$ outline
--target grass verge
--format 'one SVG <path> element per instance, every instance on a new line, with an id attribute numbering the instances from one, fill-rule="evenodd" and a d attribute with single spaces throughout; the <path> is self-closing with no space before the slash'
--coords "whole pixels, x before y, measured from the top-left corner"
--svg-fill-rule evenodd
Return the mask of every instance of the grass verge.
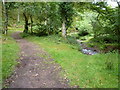
<path id="1" fill-rule="evenodd" d="M 8 77 L 10 76 L 13 71 L 15 66 L 18 62 L 15 60 L 19 58 L 18 53 L 19 55 L 19 50 L 20 50 L 18 45 L 13 38 L 12 38 L 8 35 L 9 36 L 4 36 L 3 34 L 2 40 L 3 38 L 2 45 L 2 77 L 3 81 Z"/>
<path id="2" fill-rule="evenodd" d="M 28 40 L 40 45 L 41 46 L 55 59 L 55 62 L 59 63 L 64 70 L 65 70 L 64 77 L 69 79 L 71 85 L 76 85 L 80 87 L 81 88 L 118 88 L 118 54 L 119 53 L 115 52 L 104 54 L 100 54 L 94 55 L 92 56 L 83 54 L 76 49 L 71 47 L 73 47 L 75 46 L 65 43 L 59 41 L 63 38 L 61 38 L 57 36 L 53 35 L 51 36 L 44 37 L 30 36 L 26 37 Z"/>

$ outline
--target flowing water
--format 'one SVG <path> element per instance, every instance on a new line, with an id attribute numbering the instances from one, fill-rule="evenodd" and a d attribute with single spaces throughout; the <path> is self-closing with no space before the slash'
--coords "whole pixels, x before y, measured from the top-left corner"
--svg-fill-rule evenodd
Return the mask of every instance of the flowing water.
<path id="1" fill-rule="evenodd" d="M 77 40 L 77 41 L 82 49 L 81 50 L 82 53 L 89 55 L 94 55 L 99 53 L 95 50 L 90 49 L 86 48 L 84 48 L 81 40 Z"/>
<path id="2" fill-rule="evenodd" d="M 98 53 L 98 52 L 88 49 L 81 49 L 81 52 L 88 55 L 94 55 Z"/>

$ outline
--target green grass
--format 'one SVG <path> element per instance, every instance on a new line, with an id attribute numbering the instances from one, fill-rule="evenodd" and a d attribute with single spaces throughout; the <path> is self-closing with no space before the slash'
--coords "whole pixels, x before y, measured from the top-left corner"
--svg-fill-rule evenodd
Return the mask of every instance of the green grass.
<path id="1" fill-rule="evenodd" d="M 0 61 L 0 89 L 2 89 L 2 61 Z M 2 50 L 1 52 L 2 48 L 2 39 L 0 37 L 0 60 L 2 60 Z"/>
<path id="2" fill-rule="evenodd" d="M 46 50 L 55 60 L 55 62 L 60 64 L 61 66 L 65 71 L 65 73 L 63 73 L 64 77 L 69 79 L 71 85 L 77 85 L 81 87 L 82 88 L 117 88 L 118 86 L 118 53 L 116 52 L 104 54 L 100 54 L 94 55 L 92 56 L 83 54 L 76 49 L 77 48 L 71 48 L 75 46 L 73 46 L 63 42 L 58 42 L 63 38 L 61 38 L 57 36 L 54 35 L 45 37 L 29 36 L 25 38 L 33 42 L 38 44 Z"/>
<path id="3" fill-rule="evenodd" d="M 9 30 L 16 31 L 23 31 L 25 29 L 23 27 L 19 28 L 21 27 L 8 27 Z M 9 31 L 8 30 L 8 32 L 9 32 Z"/>
<path id="4" fill-rule="evenodd" d="M 18 56 L 19 52 L 19 49 L 20 51 L 18 44 L 14 41 L 16 40 L 13 40 L 9 35 L 7 36 L 3 36 L 2 38 L 3 40 L 2 45 L 2 79 L 4 80 L 8 77 L 10 76 L 14 69 L 15 65 L 17 65 L 18 62 L 15 60 L 19 58 L 19 54 Z M 5 39 L 6 37 L 6 40 L 3 39 Z"/>

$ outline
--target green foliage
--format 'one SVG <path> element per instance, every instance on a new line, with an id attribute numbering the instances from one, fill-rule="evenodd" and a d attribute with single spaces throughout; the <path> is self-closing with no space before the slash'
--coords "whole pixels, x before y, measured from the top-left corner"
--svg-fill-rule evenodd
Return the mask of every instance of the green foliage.
<path id="1" fill-rule="evenodd" d="M 101 54 L 93 55 L 92 56 L 83 54 L 77 50 L 75 49 L 73 49 L 73 45 L 67 44 L 62 42 L 59 44 L 56 43 L 56 41 L 59 41 L 59 37 L 54 35 L 50 36 L 44 37 L 31 36 L 27 38 L 27 39 L 36 43 L 37 44 L 38 44 L 44 48 L 45 48 L 45 50 L 49 52 L 50 56 L 51 55 L 53 59 L 54 57 L 55 62 L 60 64 L 64 70 L 65 72 L 61 74 L 66 78 L 68 78 L 71 85 L 77 85 L 81 87 L 82 88 L 118 88 L 118 52 L 113 52 L 105 54 Z M 50 41 L 52 42 L 49 42 Z"/>
<path id="2" fill-rule="evenodd" d="M 118 41 L 118 36 L 108 35 L 110 34 L 106 35 L 108 34 L 104 35 L 102 35 L 98 37 L 92 39 L 92 41 L 100 43 L 117 43 Z"/>
<path id="3" fill-rule="evenodd" d="M 75 40 L 78 39 L 79 39 L 79 37 L 78 33 L 71 33 L 71 34 L 67 36 L 69 37 L 70 36 L 74 38 Z"/>
<path id="4" fill-rule="evenodd" d="M 96 42 L 105 43 L 113 43 L 118 42 L 119 28 L 118 22 L 119 16 L 119 12 L 118 14 L 119 9 L 117 8 L 112 8 L 108 6 L 105 2 L 99 2 L 95 3 L 91 3 L 91 5 L 89 2 L 89 7 L 84 13 L 80 11 L 77 8 L 76 11 L 78 14 L 76 17 L 80 19 L 75 19 L 73 23 L 73 27 L 74 25 L 77 29 L 78 27 L 79 34 L 80 36 L 84 36 L 84 34 L 87 35 L 87 33 L 93 33 L 94 35 L 94 40 L 96 40 Z M 79 18 L 82 17 L 82 19 Z"/>
<path id="5" fill-rule="evenodd" d="M 82 30 L 81 33 L 80 31 L 78 35 L 81 36 L 85 36 L 89 34 L 87 31 L 88 30 Z"/>
<path id="6" fill-rule="evenodd" d="M 61 2 L 59 5 L 59 10 L 61 17 L 62 22 L 65 21 L 66 26 L 67 30 L 69 26 L 70 27 L 71 24 L 73 20 L 72 21 L 72 17 L 74 13 L 73 7 L 73 3 L 69 2 Z"/>
<path id="7" fill-rule="evenodd" d="M 24 33 L 20 33 L 21 37 L 24 38 L 29 36 L 31 34 L 26 33 L 22 32 Z"/>
<path id="8" fill-rule="evenodd" d="M 33 22 L 33 32 L 40 36 L 54 34 L 60 32 L 61 28 L 62 21 L 65 20 L 65 21 L 67 28 L 71 26 L 74 28 L 78 28 L 79 35 L 85 37 L 80 37 L 81 40 L 86 41 L 88 40 L 89 35 L 86 35 L 89 33 L 94 35 L 94 38 L 90 40 L 89 46 L 93 47 L 98 45 L 100 49 L 104 49 L 109 48 L 109 50 L 111 50 L 111 46 L 117 49 L 119 45 L 117 44 L 118 40 L 118 36 L 120 31 L 119 26 L 120 28 L 119 20 L 120 22 L 120 11 L 118 7 L 116 8 L 110 8 L 107 4 L 103 2 L 93 3 L 87 3 L 79 2 L 81 3 L 61 2 L 60 3 L 54 2 L 51 3 L 47 2 L 48 3 L 44 2 L 39 3 L 36 2 L 32 3 L 6 3 L 6 7 L 8 8 L 9 17 L 12 20 L 8 22 L 11 23 L 13 18 L 15 22 L 16 20 L 14 16 L 17 14 L 17 8 L 20 7 L 21 13 L 20 15 L 22 16 L 22 13 L 25 12 L 28 19 L 28 26 L 32 24 L 29 21 L 30 16 L 32 16 Z M 117 88 L 118 86 L 118 56 L 118 52 L 110 52 L 106 54 L 99 54 L 92 56 L 85 55 L 79 52 L 77 49 L 81 50 L 81 47 L 77 44 L 76 39 L 79 38 L 78 34 L 72 36 L 68 36 L 67 35 L 66 40 L 60 37 L 53 35 L 54 36 L 40 37 L 32 36 L 28 34 L 22 32 L 21 36 L 24 37 L 28 38 L 29 40 L 39 44 L 47 50 L 55 60 L 55 62 L 59 63 L 65 71 L 64 75 L 68 78 L 69 78 L 71 84 L 74 85 L 78 85 L 81 87 L 86 88 Z M 14 40 L 9 38 L 9 39 L 4 42 L 3 43 L 3 79 L 9 76 L 17 62 L 15 61 L 17 58 L 18 47 Z M 14 15 L 13 13 L 14 10 Z M 82 12 L 85 11 L 84 13 Z M 76 31 L 78 30 L 73 30 Z"/>
<path id="9" fill-rule="evenodd" d="M 98 36 L 102 33 L 103 34 L 118 35 L 118 29 L 119 31 L 118 26 L 118 16 L 119 16 L 118 12 L 118 8 L 112 8 L 106 5 L 107 4 L 103 2 L 99 2 L 99 3 L 94 4 L 90 7 L 98 13 L 98 15 L 95 19 L 95 21 L 96 19 L 95 24 L 97 20 L 97 27 L 92 27 L 94 28 L 103 28 L 99 30 L 101 31 L 98 33 L 99 32 L 95 29 L 93 30 L 95 31 L 99 34 L 95 35 Z"/>
<path id="10" fill-rule="evenodd" d="M 55 3 L 42 3 L 44 2 L 40 3 L 39 4 L 35 3 L 36 4 L 35 9 L 35 13 L 34 17 L 35 21 L 35 25 L 33 26 L 33 30 L 34 32 L 39 34 L 40 35 L 47 35 L 51 34 L 58 33 L 60 29 L 59 28 L 61 27 L 61 23 L 59 14 L 58 10 L 59 6 L 57 2 Z"/>
<path id="11" fill-rule="evenodd" d="M 61 20 L 64 21 L 65 19 L 67 28 L 71 26 L 71 23 L 73 27 L 78 28 L 79 32 L 87 30 L 87 32 L 94 33 L 95 36 L 99 36 L 101 34 L 106 34 L 119 35 L 119 18 L 120 14 L 118 8 L 112 8 L 108 6 L 105 2 L 90 3 L 82 2 L 77 3 L 65 2 L 59 2 L 61 3 L 55 2 L 46 2 L 48 3 L 42 2 L 38 3 L 36 2 L 30 3 L 25 2 L 27 3 L 10 2 L 7 2 L 6 4 L 6 8 L 7 6 L 9 12 L 7 13 L 9 14 L 8 16 L 10 20 L 9 23 L 11 24 L 14 21 L 15 24 L 16 18 L 17 17 L 13 17 L 18 14 L 18 7 L 20 10 L 20 17 L 24 17 L 22 15 L 24 11 L 27 15 L 27 16 L 29 20 L 31 15 L 32 16 L 34 24 L 36 25 L 37 24 L 41 29 L 45 29 L 43 30 L 37 29 L 41 31 L 40 32 L 45 30 L 47 34 L 48 32 L 53 33 L 58 33 L 61 29 Z M 29 22 L 29 25 L 31 25 L 31 22 Z M 24 19 L 19 19 L 22 20 Z M 12 20 L 13 18 L 13 21 Z"/>
<path id="12" fill-rule="evenodd" d="M 51 27 L 44 25 L 37 25 L 33 26 L 33 32 L 40 36 L 47 35 L 49 35 L 57 33 L 58 31 Z"/>
<path id="13" fill-rule="evenodd" d="M 5 6 L 8 10 L 9 11 L 14 8 L 15 8 L 15 2 L 9 3 L 11 2 L 7 2 L 6 1 Z"/>
<path id="14" fill-rule="evenodd" d="M 49 32 L 47 32 L 47 26 L 43 25 L 35 25 L 37 26 L 33 26 L 33 29 L 34 33 L 38 33 L 36 34 L 40 36 L 43 35 L 48 35 Z"/>
<path id="15" fill-rule="evenodd" d="M 88 44 L 87 42 L 88 47 L 98 47 L 96 48 L 102 51 L 100 52 L 104 52 L 107 53 L 111 51 L 118 50 L 119 50 L 119 44 L 117 40 L 119 40 L 115 38 L 118 36 L 114 37 L 116 36 L 111 36 L 107 35 L 105 36 L 100 36 L 95 38 L 91 38 L 88 42 Z"/>
<path id="16" fill-rule="evenodd" d="M 77 44 L 76 38 L 69 36 L 67 36 L 68 43 L 73 44 Z"/>
<path id="17" fill-rule="evenodd" d="M 108 57 L 105 59 L 105 69 L 108 69 L 108 70 L 115 70 L 114 74 L 118 75 L 117 71 L 118 72 L 118 58 L 117 57 L 118 57 L 118 51 L 112 51 L 112 52 L 108 53 L 106 55 L 108 55 Z M 116 61 L 114 61 L 115 59 Z M 115 57 L 113 58 L 113 57 Z M 110 55 L 111 55 L 111 56 Z M 114 56 L 113 55 L 114 55 Z M 110 57 L 109 57 L 110 56 Z"/>
<path id="18" fill-rule="evenodd" d="M 91 24 L 91 19 L 93 19 L 92 15 L 93 16 L 94 15 L 95 16 L 97 14 L 89 11 L 87 12 L 82 13 L 80 14 L 82 15 L 77 17 L 82 17 L 82 20 L 78 19 L 79 20 L 74 21 L 73 26 L 74 24 L 76 28 L 77 27 L 79 32 L 83 31 L 92 32 L 92 28 L 93 28 Z"/>

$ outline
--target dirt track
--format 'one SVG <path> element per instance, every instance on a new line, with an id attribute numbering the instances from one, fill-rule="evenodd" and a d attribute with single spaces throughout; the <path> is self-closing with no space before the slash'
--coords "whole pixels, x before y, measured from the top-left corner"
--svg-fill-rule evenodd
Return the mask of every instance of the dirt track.
<path id="1" fill-rule="evenodd" d="M 62 78 L 60 74 L 60 73 L 62 70 L 60 66 L 58 64 L 54 63 L 53 64 L 53 59 L 50 58 L 50 57 L 42 48 L 35 44 L 26 40 L 21 38 L 20 36 L 20 32 L 16 32 L 12 34 L 12 36 L 16 41 L 19 45 L 21 50 L 20 55 L 20 57 L 18 61 L 19 63 L 14 72 L 12 76 L 7 80 L 6 81 L 8 85 L 8 87 L 13 88 L 66 88 L 71 87 L 68 84 L 67 80 Z"/>

